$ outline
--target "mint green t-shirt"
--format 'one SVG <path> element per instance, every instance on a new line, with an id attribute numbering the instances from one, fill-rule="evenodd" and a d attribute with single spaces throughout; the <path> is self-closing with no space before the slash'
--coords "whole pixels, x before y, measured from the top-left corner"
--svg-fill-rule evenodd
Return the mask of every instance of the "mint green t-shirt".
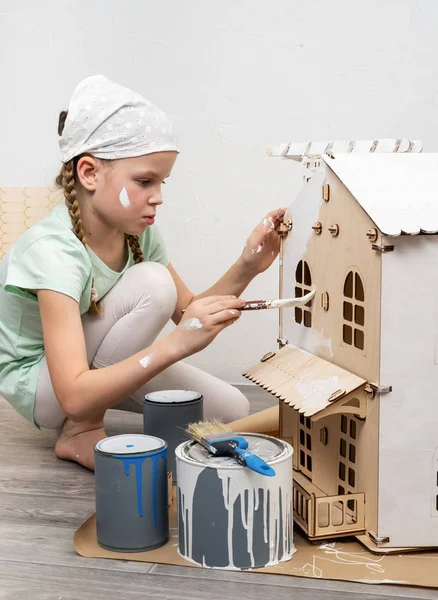
<path id="1" fill-rule="evenodd" d="M 72 231 L 71 220 L 63 200 L 48 216 L 25 232 L 12 246 L 0 263 L 0 393 L 20 414 L 33 423 L 35 397 L 44 350 L 42 327 L 37 297 L 29 293 L 25 289 L 48 289 L 68 295 L 78 302 L 81 315 L 87 312 L 91 303 L 90 297 L 93 277 L 99 299 L 103 298 L 129 267 L 135 264 L 130 249 L 128 262 L 120 273 L 113 271 L 94 254 L 91 249 L 85 248 Z M 159 230 L 154 225 L 147 228 L 139 239 L 145 261 L 157 262 L 167 266 L 169 262 L 165 246 Z"/>

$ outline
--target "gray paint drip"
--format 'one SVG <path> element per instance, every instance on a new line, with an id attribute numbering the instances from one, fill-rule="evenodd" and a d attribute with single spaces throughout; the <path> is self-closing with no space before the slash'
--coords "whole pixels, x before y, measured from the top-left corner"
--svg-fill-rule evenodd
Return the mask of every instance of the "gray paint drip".
<path id="1" fill-rule="evenodd" d="M 187 560 L 203 566 L 227 569 L 247 569 L 277 564 L 281 561 L 289 560 L 295 551 L 292 540 L 293 524 L 292 501 L 292 447 L 282 441 L 274 440 L 282 449 L 278 457 L 270 460 L 261 452 L 260 441 L 274 439 L 252 434 L 246 434 L 251 450 L 255 452 L 258 445 L 259 455 L 276 469 L 276 477 L 265 477 L 242 467 L 228 459 L 216 459 L 206 454 L 204 462 L 202 454 L 194 460 L 190 453 L 194 443 L 186 442 L 177 448 L 179 536 L 179 553 Z"/>
<path id="2" fill-rule="evenodd" d="M 192 548 L 191 557 L 196 563 L 208 566 L 228 567 L 227 535 L 228 514 L 222 499 L 222 485 L 215 470 L 204 469 L 199 477 L 193 500 L 193 518 L 190 524 L 190 519 L 186 519 L 187 527 L 192 528 L 193 534 L 192 540 L 197 540 Z M 206 503 L 202 490 L 209 490 L 210 503 Z M 214 521 L 210 518 L 214 513 Z"/>

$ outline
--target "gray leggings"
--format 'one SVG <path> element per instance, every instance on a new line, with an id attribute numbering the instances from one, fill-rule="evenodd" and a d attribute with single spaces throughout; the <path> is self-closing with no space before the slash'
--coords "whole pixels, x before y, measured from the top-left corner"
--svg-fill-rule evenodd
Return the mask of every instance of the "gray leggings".
<path id="1" fill-rule="evenodd" d="M 176 302 L 176 289 L 168 269 L 157 263 L 151 262 L 144 262 L 129 268 L 104 299 L 104 312 L 102 316 L 83 315 L 82 321 L 86 344 L 89 365 L 100 368 L 119 362 L 151 345 L 172 316 Z M 142 413 L 142 399 L 146 393 L 168 389 L 183 389 L 194 390 L 204 395 L 204 419 L 220 418 L 227 422 L 246 416 L 249 412 L 249 403 L 245 396 L 236 388 L 205 372 L 183 362 L 179 362 L 166 369 L 137 390 L 133 395 L 118 404 L 113 408 Z M 36 397 L 34 415 L 36 423 L 42 428 L 60 429 L 66 417 L 57 400 L 52 386 L 45 356 L 42 362 Z"/>

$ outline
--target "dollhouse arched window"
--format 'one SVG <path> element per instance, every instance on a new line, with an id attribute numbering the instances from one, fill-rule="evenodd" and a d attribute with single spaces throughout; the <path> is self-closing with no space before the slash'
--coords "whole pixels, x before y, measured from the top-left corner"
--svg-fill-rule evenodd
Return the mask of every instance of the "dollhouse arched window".
<path id="1" fill-rule="evenodd" d="M 351 345 L 360 350 L 364 350 L 364 338 L 365 310 L 364 306 L 365 298 L 364 288 L 362 280 L 360 276 L 356 271 L 352 270 L 348 274 L 345 280 L 343 294 L 343 339 L 344 343 Z"/>
<path id="2" fill-rule="evenodd" d="M 296 271 L 296 278 L 295 297 L 301 297 L 309 293 L 310 294 L 312 282 L 311 273 L 309 265 L 306 261 L 301 260 L 298 264 Z M 312 313 L 311 311 L 312 299 L 303 307 L 295 307 L 295 321 L 298 323 L 310 328 L 312 325 Z"/>

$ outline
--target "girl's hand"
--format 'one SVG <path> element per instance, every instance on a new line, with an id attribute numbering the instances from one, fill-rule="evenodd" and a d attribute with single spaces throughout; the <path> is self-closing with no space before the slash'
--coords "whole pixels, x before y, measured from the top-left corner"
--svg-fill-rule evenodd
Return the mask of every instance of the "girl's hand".
<path id="1" fill-rule="evenodd" d="M 213 296 L 200 299 L 195 301 L 189 305 L 177 327 L 170 335 L 179 352 L 184 358 L 200 351 L 210 344 L 221 331 L 236 321 L 242 315 L 240 310 L 245 303 L 245 301 L 230 295 L 228 296 Z"/>
<path id="2" fill-rule="evenodd" d="M 252 272 L 256 275 L 261 273 L 269 268 L 279 254 L 280 244 L 280 237 L 276 229 L 282 221 L 287 208 L 281 208 L 267 214 L 263 220 L 254 230 L 247 240 L 240 259 L 243 264 L 246 271 Z"/>

